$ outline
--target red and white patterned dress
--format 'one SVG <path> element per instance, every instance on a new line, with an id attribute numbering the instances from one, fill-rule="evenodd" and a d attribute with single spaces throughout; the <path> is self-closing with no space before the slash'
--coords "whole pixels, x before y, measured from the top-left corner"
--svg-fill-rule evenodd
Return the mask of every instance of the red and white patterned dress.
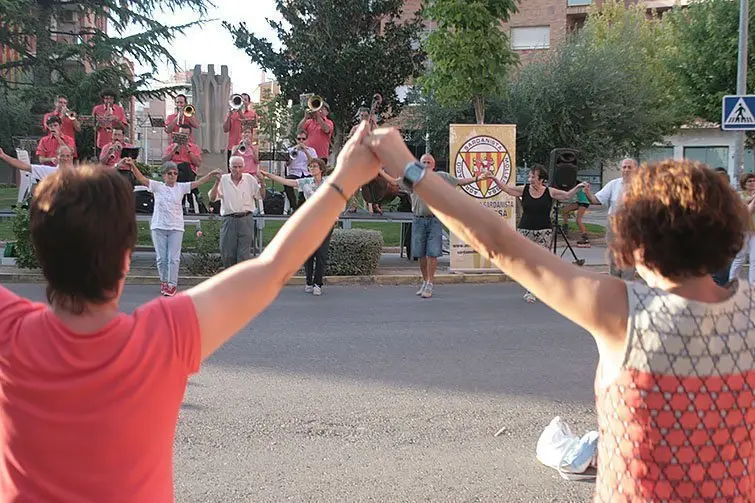
<path id="1" fill-rule="evenodd" d="M 697 302 L 636 283 L 627 283 L 629 303 L 628 342 L 624 363 L 617 378 L 603 387 L 599 371 L 596 380 L 596 396 L 599 424 L 598 473 L 595 502 L 624 502 L 702 501 L 755 502 L 755 455 L 753 451 L 753 428 L 755 424 L 755 307 L 750 285 L 735 280 L 730 286 L 733 294 L 727 301 L 713 304 Z"/>

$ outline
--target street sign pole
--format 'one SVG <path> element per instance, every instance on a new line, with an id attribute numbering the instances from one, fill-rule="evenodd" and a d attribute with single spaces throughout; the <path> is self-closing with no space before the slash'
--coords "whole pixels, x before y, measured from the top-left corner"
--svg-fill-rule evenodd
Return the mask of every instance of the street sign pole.
<path id="1" fill-rule="evenodd" d="M 739 38 L 738 53 L 737 78 L 737 95 L 745 95 L 747 92 L 747 68 L 748 46 L 748 29 L 749 7 L 749 0 L 740 0 Z M 744 153 L 745 131 L 735 131 L 734 158 L 734 165 L 732 170 L 730 167 L 730 179 L 735 183 L 742 174 L 744 162 Z"/>

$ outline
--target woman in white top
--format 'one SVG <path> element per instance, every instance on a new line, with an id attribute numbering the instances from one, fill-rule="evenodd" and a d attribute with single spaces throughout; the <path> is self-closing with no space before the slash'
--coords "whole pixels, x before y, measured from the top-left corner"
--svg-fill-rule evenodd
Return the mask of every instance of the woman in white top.
<path id="1" fill-rule="evenodd" d="M 131 169 L 138 183 L 147 187 L 154 196 L 154 208 L 151 221 L 151 232 L 156 254 L 156 261 L 161 283 L 161 294 L 165 296 L 172 296 L 176 294 L 184 226 L 183 212 L 181 203 L 184 196 L 220 172 L 215 170 L 192 182 L 177 182 L 178 170 L 177 165 L 172 162 L 165 162 L 162 171 L 163 182 L 147 179 L 138 169 L 135 164 L 131 162 Z"/>
<path id="2" fill-rule="evenodd" d="M 304 195 L 305 199 L 309 199 L 315 192 L 318 188 L 322 186 L 327 179 L 324 175 L 326 168 L 325 162 L 321 159 L 317 158 L 312 158 L 309 164 L 309 171 L 312 176 L 298 179 L 287 179 L 267 172 L 262 170 L 259 171 L 263 176 L 289 187 L 296 188 Z M 322 294 L 323 278 L 327 265 L 329 243 L 332 233 L 332 228 L 319 247 L 309 258 L 305 263 L 306 283 L 305 292 L 318 296 Z"/>

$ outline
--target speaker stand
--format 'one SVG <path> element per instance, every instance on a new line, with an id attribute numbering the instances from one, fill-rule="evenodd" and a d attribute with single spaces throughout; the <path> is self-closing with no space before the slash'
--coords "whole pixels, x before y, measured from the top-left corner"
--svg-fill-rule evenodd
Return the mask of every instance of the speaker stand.
<path id="1" fill-rule="evenodd" d="M 560 201 L 556 200 L 555 213 L 555 218 L 553 230 L 553 243 L 552 250 L 555 255 L 557 252 L 557 243 L 559 234 L 561 235 L 566 245 L 566 246 L 560 255 L 562 258 L 568 249 L 574 259 L 573 263 L 579 266 L 583 266 L 586 260 L 578 258 L 570 243 L 566 234 L 559 224 L 560 206 Z"/>

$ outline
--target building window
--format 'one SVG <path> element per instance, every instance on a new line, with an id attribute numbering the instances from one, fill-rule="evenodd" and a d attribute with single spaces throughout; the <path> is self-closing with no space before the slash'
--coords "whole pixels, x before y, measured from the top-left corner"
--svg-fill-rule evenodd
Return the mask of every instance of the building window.
<path id="1" fill-rule="evenodd" d="M 712 168 L 722 167 L 727 168 L 729 164 L 729 151 L 728 147 L 684 147 L 684 158 L 690 160 L 698 161 L 707 164 Z"/>
<path id="2" fill-rule="evenodd" d="M 511 45 L 513 50 L 542 49 L 548 49 L 550 46 L 550 26 L 535 26 L 533 27 L 512 27 L 511 32 Z"/>
<path id="3" fill-rule="evenodd" d="M 647 162 L 653 162 L 665 160 L 669 159 L 673 159 L 674 155 L 674 147 L 669 146 L 667 147 L 655 147 L 647 149 L 641 152 L 639 158 L 640 163 Z"/>

